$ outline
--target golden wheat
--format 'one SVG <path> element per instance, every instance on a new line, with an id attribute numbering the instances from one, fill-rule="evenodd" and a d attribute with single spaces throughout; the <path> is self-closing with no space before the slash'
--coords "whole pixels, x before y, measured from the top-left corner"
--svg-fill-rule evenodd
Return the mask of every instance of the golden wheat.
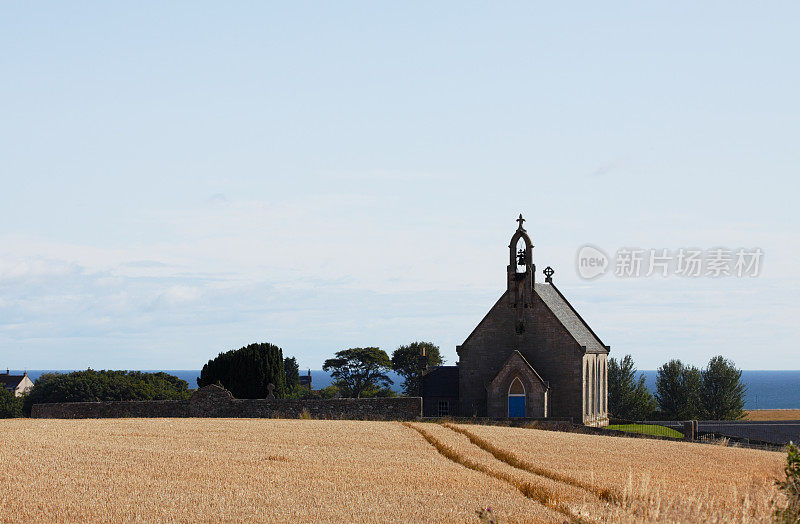
<path id="1" fill-rule="evenodd" d="M 785 454 L 706 445 L 550 432 L 519 428 L 413 423 L 295 420 L 234 419 L 111 419 L 102 420 L 0 420 L 0 522 L 139 521 L 456 522 L 476 521 L 475 509 L 490 506 L 503 522 L 761 521 L 769 519 L 775 492 L 772 482 L 780 473 Z"/>
<path id="2" fill-rule="evenodd" d="M 560 473 L 523 460 L 511 450 L 504 449 L 496 445 L 491 440 L 482 438 L 466 428 L 450 423 L 443 423 L 444 426 L 466 436 L 470 442 L 489 453 L 497 459 L 506 463 L 515 468 L 530 472 L 536 475 L 574 486 L 590 492 L 605 501 L 621 504 L 623 498 L 619 490 L 612 488 L 603 488 L 587 481 L 565 475 Z"/>
<path id="3" fill-rule="evenodd" d="M 755 410 L 745 411 L 745 415 L 744 420 L 759 421 L 781 421 L 785 420 L 792 421 L 800 421 L 800 409 L 763 409 L 761 410 Z"/>
<path id="4" fill-rule="evenodd" d="M 778 496 L 773 481 L 780 477 L 786 454 L 773 452 L 689 443 L 553 432 L 530 429 L 467 425 L 455 425 L 460 429 L 490 443 L 500 450 L 505 450 L 517 460 L 551 472 L 554 478 L 560 476 L 618 493 L 623 501 L 619 504 L 637 518 L 660 521 L 690 521 L 726 522 L 769 521 L 773 504 Z"/>
<path id="5" fill-rule="evenodd" d="M 458 456 L 455 460 L 469 467 L 500 479 L 516 487 L 526 496 L 560 513 L 569 520 L 575 521 L 598 522 L 604 521 L 617 522 L 624 519 L 625 513 L 618 508 L 605 501 L 600 500 L 595 494 L 568 484 L 554 481 L 553 479 L 531 474 L 502 461 L 497 460 L 493 455 L 470 443 L 467 437 L 446 427 L 435 424 L 414 423 L 409 425 L 417 429 L 431 440 L 437 441 L 434 446 L 446 448 L 445 455 L 454 454 Z"/>
<path id="6" fill-rule="evenodd" d="M 109 419 L 101 420 L 0 420 L 0 522 L 163 521 L 419 522 L 426 521 L 463 522 L 476 520 L 475 510 L 489 506 L 505 521 L 522 522 L 555 521 L 558 515 L 521 495 L 514 487 L 477 471 L 471 471 L 443 457 L 416 432 L 397 423 L 341 421 L 238 419 Z"/>

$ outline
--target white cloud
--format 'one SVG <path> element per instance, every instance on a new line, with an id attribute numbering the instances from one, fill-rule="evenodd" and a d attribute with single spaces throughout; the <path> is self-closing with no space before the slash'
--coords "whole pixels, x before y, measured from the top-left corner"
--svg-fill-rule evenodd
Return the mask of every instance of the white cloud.
<path id="1" fill-rule="evenodd" d="M 124 361 L 144 368 L 200 366 L 209 355 L 257 340 L 276 341 L 313 368 L 336 349 L 366 344 L 391 348 L 415 338 L 433 339 L 453 363 L 455 345 L 461 343 L 505 288 L 506 238 L 490 228 L 450 228 L 438 212 L 425 220 L 395 219 L 379 195 L 310 196 L 278 202 L 228 199 L 223 206 L 196 205 L 164 211 L 147 211 L 136 217 L 136 226 L 150 232 L 146 239 L 113 244 L 86 244 L 7 236 L 0 246 L 0 347 L 21 347 L 36 360 L 35 367 L 76 367 L 70 359 L 81 357 L 87 365 L 112 366 Z M 544 243 L 534 252 L 539 271 L 548 264 L 556 269 L 555 281 L 616 354 L 633 353 L 640 368 L 656 367 L 669 356 L 701 363 L 721 351 L 745 367 L 781 367 L 786 349 L 792 345 L 791 323 L 796 313 L 797 282 L 788 278 L 794 236 L 784 232 L 763 236 L 768 270 L 763 278 L 719 281 L 666 279 L 622 280 L 607 276 L 587 284 L 575 275 L 574 255 L 581 242 Z M 730 230 L 715 237 L 709 230 L 707 238 L 736 239 Z M 770 346 L 759 354 L 752 350 L 761 343 Z M 542 224 L 529 229 L 535 236 Z"/>

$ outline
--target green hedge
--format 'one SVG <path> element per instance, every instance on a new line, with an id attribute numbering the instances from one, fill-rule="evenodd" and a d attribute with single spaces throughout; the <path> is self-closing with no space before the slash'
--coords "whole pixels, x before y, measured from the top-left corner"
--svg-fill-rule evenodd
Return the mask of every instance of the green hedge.
<path id="1" fill-rule="evenodd" d="M 34 386 L 24 399 L 23 408 L 25 415 L 29 415 L 32 406 L 37 403 L 153 400 L 176 400 L 187 399 L 190 395 L 187 382 L 164 372 L 151 373 L 135 371 L 104 370 L 98 371 L 89 369 L 65 374 L 57 373 L 45 373 L 36 380 Z"/>

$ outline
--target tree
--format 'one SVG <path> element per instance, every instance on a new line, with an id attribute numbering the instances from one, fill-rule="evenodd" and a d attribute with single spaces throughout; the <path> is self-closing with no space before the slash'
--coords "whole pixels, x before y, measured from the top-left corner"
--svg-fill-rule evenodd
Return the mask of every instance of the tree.
<path id="1" fill-rule="evenodd" d="M 268 384 L 272 383 L 274 387 L 274 395 L 279 398 L 283 398 L 287 392 L 283 354 L 281 348 L 269 343 L 254 343 L 239 349 L 221 353 L 215 358 L 208 361 L 201 370 L 201 375 L 197 381 L 199 387 L 219 383 L 231 392 L 235 398 L 266 398 L 269 393 Z"/>
<path id="2" fill-rule="evenodd" d="M 0 418 L 12 418 L 21 417 L 23 413 L 22 409 L 23 401 L 23 397 L 16 397 L 14 392 L 7 389 L 0 384 Z"/>
<path id="3" fill-rule="evenodd" d="M 321 389 L 313 391 L 312 394 L 317 398 L 328 399 L 341 397 L 341 393 L 338 388 L 335 384 L 334 384 Z"/>
<path id="4" fill-rule="evenodd" d="M 684 365 L 680 360 L 673 359 L 659 368 L 656 381 L 657 391 L 656 397 L 661 415 L 668 420 L 679 420 L 701 418 L 703 413 L 701 396 L 702 382 L 702 375 L 697 368 Z"/>
<path id="5" fill-rule="evenodd" d="M 702 400 L 705 417 L 714 420 L 735 420 L 743 417 L 744 397 L 746 387 L 741 381 L 742 372 L 735 367 L 734 363 L 721 356 L 711 358 L 706 368 L 702 372 Z"/>
<path id="6" fill-rule="evenodd" d="M 287 391 L 292 391 L 300 386 L 299 375 L 299 366 L 295 357 L 286 357 L 284 360 L 284 371 Z"/>
<path id="7" fill-rule="evenodd" d="M 701 419 L 705 417 L 702 400 L 702 375 L 699 369 L 693 366 L 686 366 L 683 377 L 683 385 L 685 393 L 685 408 L 681 414 L 681 419 Z"/>
<path id="8" fill-rule="evenodd" d="M 323 365 L 323 370 L 331 373 L 342 396 L 359 398 L 366 391 L 376 388 L 391 386 L 392 382 L 386 373 L 391 367 L 391 361 L 385 352 L 375 347 L 353 348 L 336 352 L 335 358 L 327 359 Z"/>
<path id="9" fill-rule="evenodd" d="M 69 402 L 154 400 L 180 400 L 189 398 L 188 382 L 163 372 L 149 373 L 134 371 L 106 370 L 98 371 L 88 369 L 64 374 L 56 373 L 45 373 L 35 381 L 34 386 L 24 398 L 23 407 L 24 414 L 29 415 L 33 405 L 39 403 Z"/>
<path id="10" fill-rule="evenodd" d="M 409 344 L 401 346 L 392 353 L 391 362 L 392 367 L 398 374 L 404 378 L 403 391 L 405 395 L 419 395 L 422 372 L 420 368 L 420 357 L 423 349 L 425 352 L 425 364 L 429 367 L 439 366 L 443 364 L 445 360 L 441 357 L 439 347 L 429 342 L 413 342 Z"/>
<path id="11" fill-rule="evenodd" d="M 369 387 L 362 391 L 360 395 L 361 398 L 391 398 L 398 397 L 398 394 L 392 388 L 387 386 L 381 387 Z"/>
<path id="12" fill-rule="evenodd" d="M 613 358 L 609 358 L 608 369 L 608 399 L 609 411 L 613 417 L 630 420 L 645 420 L 651 417 L 657 406 L 655 398 L 645 385 L 645 379 L 643 375 L 636 378 L 637 372 L 631 355 L 627 355 L 619 361 Z"/>

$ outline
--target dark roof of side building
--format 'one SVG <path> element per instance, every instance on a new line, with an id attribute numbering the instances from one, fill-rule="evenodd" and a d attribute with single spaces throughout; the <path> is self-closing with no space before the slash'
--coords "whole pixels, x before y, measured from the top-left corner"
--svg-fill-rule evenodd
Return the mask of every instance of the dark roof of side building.
<path id="1" fill-rule="evenodd" d="M 423 376 L 423 395 L 426 397 L 457 397 L 459 393 L 459 370 L 458 366 L 440 366 L 429 369 Z"/>
<path id="2" fill-rule="evenodd" d="M 577 342 L 586 348 L 586 352 L 591 353 L 608 353 L 608 349 L 591 329 L 588 325 L 555 286 L 550 283 L 536 283 L 534 287 L 537 294 Z"/>
<path id="3" fill-rule="evenodd" d="M 7 389 L 15 389 L 23 379 L 26 375 L 10 375 L 3 373 L 0 376 L 0 383 Z"/>

